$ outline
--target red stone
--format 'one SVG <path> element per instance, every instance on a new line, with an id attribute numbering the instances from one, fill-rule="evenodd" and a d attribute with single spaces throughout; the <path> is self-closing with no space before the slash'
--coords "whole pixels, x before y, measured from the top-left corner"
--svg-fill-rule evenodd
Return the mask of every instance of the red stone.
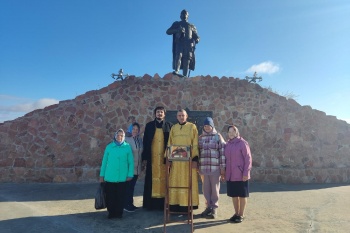
<path id="1" fill-rule="evenodd" d="M 14 165 L 12 166 L 17 167 L 26 167 L 26 160 L 23 158 L 16 158 L 14 162 Z"/>
<path id="2" fill-rule="evenodd" d="M 143 77 L 144 80 L 146 81 L 150 81 L 152 78 L 153 77 L 147 74 L 146 73 Z"/>
<path id="3" fill-rule="evenodd" d="M 173 74 L 172 73 L 168 73 L 162 78 L 165 80 L 172 80 Z"/>

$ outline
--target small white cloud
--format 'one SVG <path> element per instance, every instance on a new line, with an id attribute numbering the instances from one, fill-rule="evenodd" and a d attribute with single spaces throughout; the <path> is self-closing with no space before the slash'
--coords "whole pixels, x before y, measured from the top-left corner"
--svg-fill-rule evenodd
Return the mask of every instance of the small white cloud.
<path id="1" fill-rule="evenodd" d="M 36 101 L 31 101 L 27 99 L 17 97 L 13 96 L 0 95 L 0 122 L 9 121 L 7 120 L 12 120 L 36 109 L 41 109 L 54 104 L 57 104 L 59 101 L 55 99 L 46 98 L 40 99 Z"/>
<path id="2" fill-rule="evenodd" d="M 280 71 L 280 67 L 279 65 L 274 63 L 270 61 L 266 61 L 259 64 L 252 65 L 246 72 L 248 73 L 252 73 L 257 72 L 259 74 L 272 74 L 277 72 Z"/>
<path id="3" fill-rule="evenodd" d="M 11 105 L 4 106 L 0 106 L 0 111 L 21 112 L 29 112 L 37 109 L 41 109 L 45 107 L 50 105 L 57 104 L 59 101 L 55 99 L 44 98 L 33 102 L 21 103 L 19 103 Z"/>

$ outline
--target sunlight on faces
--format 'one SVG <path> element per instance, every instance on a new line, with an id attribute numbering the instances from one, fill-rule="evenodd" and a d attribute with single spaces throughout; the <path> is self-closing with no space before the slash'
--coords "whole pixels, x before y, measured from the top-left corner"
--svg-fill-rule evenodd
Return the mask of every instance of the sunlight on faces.
<path id="1" fill-rule="evenodd" d="M 123 141 L 124 137 L 124 136 L 123 132 L 118 132 L 116 136 L 115 137 L 116 141 L 120 143 Z"/>
<path id="2" fill-rule="evenodd" d="M 235 127 L 230 127 L 228 131 L 228 135 L 229 139 L 233 139 L 233 138 L 237 137 L 237 133 Z"/>
<path id="3" fill-rule="evenodd" d="M 209 125 L 204 125 L 204 127 L 203 127 L 205 132 L 207 132 L 207 133 L 212 131 L 214 129 Z"/>
<path id="4" fill-rule="evenodd" d="M 187 120 L 187 118 L 188 116 L 186 111 L 181 111 L 177 112 L 177 119 L 180 124 L 182 124 L 186 122 Z"/>
<path id="5" fill-rule="evenodd" d="M 164 110 L 157 110 L 156 113 L 156 118 L 159 120 L 163 120 L 165 118 L 165 114 Z"/>
<path id="6" fill-rule="evenodd" d="M 140 130 L 139 129 L 137 125 L 134 125 L 132 128 L 132 136 L 137 136 L 138 135 Z"/>

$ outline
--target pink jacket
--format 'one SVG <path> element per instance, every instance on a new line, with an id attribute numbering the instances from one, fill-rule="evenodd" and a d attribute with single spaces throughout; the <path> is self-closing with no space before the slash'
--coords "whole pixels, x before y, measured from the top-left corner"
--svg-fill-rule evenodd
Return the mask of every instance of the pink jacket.
<path id="1" fill-rule="evenodd" d="M 226 143 L 224 152 L 226 159 L 226 172 L 225 177 L 227 181 L 242 181 L 243 176 L 247 176 L 250 180 L 250 172 L 252 165 L 252 158 L 249 145 L 247 141 L 246 141 L 241 137 L 235 138 L 230 140 Z"/>

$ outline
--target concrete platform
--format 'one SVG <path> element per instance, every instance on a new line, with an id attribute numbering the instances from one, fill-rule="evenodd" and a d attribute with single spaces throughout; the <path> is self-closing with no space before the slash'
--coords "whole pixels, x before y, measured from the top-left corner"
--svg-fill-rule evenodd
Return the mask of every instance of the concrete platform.
<path id="1" fill-rule="evenodd" d="M 198 217 L 200 213 L 204 208 L 204 197 L 200 194 L 200 209 L 194 211 L 195 216 L 194 227 L 196 233 L 267 232 L 350 232 L 350 184 L 309 184 L 305 185 L 265 184 L 251 183 L 251 196 L 248 202 L 245 221 L 239 225 L 226 221 L 233 215 L 233 206 L 230 198 L 226 196 L 226 184 L 222 184 L 218 219 L 210 220 Z M 148 211 L 141 209 L 131 213 L 124 212 L 123 219 L 108 220 L 106 210 L 95 211 L 94 206 L 94 196 L 98 186 L 98 183 L 60 184 L 24 184 L 2 183 L 0 187 L 0 233 L 7 233 L 39 232 L 48 233 L 80 233 L 101 232 L 105 233 L 112 232 L 163 232 L 163 211 Z M 176 220 L 183 220 L 185 223 L 177 223 L 167 225 L 166 232 L 171 233 L 190 232 L 190 225 L 186 224 L 186 217 L 180 217 L 172 214 L 171 219 Z M 142 205 L 143 182 L 138 182 L 136 186 L 136 192 L 135 203 L 137 207 Z"/>

